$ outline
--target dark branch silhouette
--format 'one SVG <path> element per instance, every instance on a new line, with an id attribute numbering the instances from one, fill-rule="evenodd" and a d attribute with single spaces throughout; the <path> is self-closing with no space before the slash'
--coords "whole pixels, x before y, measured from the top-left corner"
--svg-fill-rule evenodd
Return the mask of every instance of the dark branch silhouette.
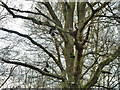
<path id="1" fill-rule="evenodd" d="M 15 61 L 13 61 L 5 60 L 4 58 L 0 58 L 1 60 L 2 61 L 6 63 L 18 65 L 22 66 L 27 67 L 29 68 L 37 71 L 43 75 L 44 75 L 56 78 L 62 80 L 64 80 L 62 77 L 57 75 L 51 74 L 47 72 L 43 71 L 40 69 L 32 65 L 28 64 Z"/>
<path id="2" fill-rule="evenodd" d="M 12 12 L 10 8 L 3 2 L 1 0 L 1 4 L 2 3 L 4 8 L 14 17 L 12 18 L 19 18 L 27 20 L 30 20 L 36 24 L 39 25 L 51 26 L 49 22 L 48 21 L 42 22 L 35 19 L 35 18 L 23 16 L 21 15 L 17 15 L 13 13 L 15 12 Z"/>
<path id="3" fill-rule="evenodd" d="M 29 36 L 25 34 L 22 34 L 16 31 L 5 29 L 7 28 L 2 28 L 0 27 L 1 30 L 4 31 L 11 33 L 13 33 L 25 38 L 26 38 L 31 41 L 31 43 L 39 47 L 49 55 L 55 62 L 59 67 L 61 70 L 64 70 L 62 66 L 55 57 L 55 55 L 54 57 L 52 53 L 51 53 L 45 48 L 40 44 L 35 41 Z"/>

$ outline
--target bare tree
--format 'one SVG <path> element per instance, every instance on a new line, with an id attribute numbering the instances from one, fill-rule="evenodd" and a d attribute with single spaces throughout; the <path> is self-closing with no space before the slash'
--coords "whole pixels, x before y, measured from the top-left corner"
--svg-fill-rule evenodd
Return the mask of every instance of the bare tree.
<path id="1" fill-rule="evenodd" d="M 119 18 L 120 18 L 116 13 L 114 8 L 112 7 L 116 4 L 115 3 L 109 2 L 103 2 L 105 3 L 97 2 L 92 3 L 86 2 L 57 2 L 57 5 L 55 9 L 55 3 L 45 2 L 37 2 L 38 4 L 38 8 L 36 5 L 35 8 L 36 11 L 27 11 L 21 10 L 7 6 L 2 0 L 1 2 L 1 6 L 5 8 L 13 18 L 19 18 L 25 20 L 29 22 L 33 25 L 36 26 L 35 31 L 34 33 L 34 29 L 30 35 L 20 33 L 20 32 L 12 30 L 2 27 L 0 27 L 0 30 L 3 31 L 13 34 L 17 35 L 20 37 L 25 38 L 25 43 L 29 44 L 32 47 L 36 46 L 37 50 L 43 51 L 42 52 L 46 56 L 44 59 L 48 59 L 46 60 L 49 62 L 45 64 L 47 65 L 44 69 L 42 65 L 41 64 L 38 68 L 35 62 L 35 65 L 34 62 L 28 61 L 26 63 L 9 59 L 2 57 L 1 56 L 1 61 L 2 61 L 9 64 L 14 64 L 26 67 L 36 71 L 45 76 L 48 76 L 57 81 L 56 78 L 60 81 L 62 89 L 63 88 L 86 88 L 88 89 L 96 86 L 97 82 L 100 78 L 101 77 L 103 78 L 102 74 L 105 73 L 111 73 L 103 69 L 106 67 L 111 65 L 108 65 L 118 58 L 117 57 L 120 55 L 120 48 L 116 42 L 117 34 L 116 36 L 115 28 Z M 48 71 L 47 67 L 50 67 L 47 64 L 49 64 L 50 64 L 52 68 Z M 23 13 L 25 13 L 30 14 L 27 16 L 23 15 Z M 51 47 L 45 47 L 48 46 L 49 41 Z M 45 12 L 50 14 L 46 15 L 44 10 L 46 10 L 47 11 Z M 39 60 L 44 58 L 39 56 Z M 43 39 L 45 43 L 43 45 L 42 41 Z M 39 8 L 43 7 L 47 9 L 43 9 Z M 18 12 L 22 14 L 19 14 L 14 12 Z"/>

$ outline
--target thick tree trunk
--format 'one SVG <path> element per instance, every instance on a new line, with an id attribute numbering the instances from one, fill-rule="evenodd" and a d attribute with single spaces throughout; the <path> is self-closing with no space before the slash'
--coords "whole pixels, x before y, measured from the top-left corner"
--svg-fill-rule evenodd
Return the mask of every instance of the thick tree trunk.
<path id="1" fill-rule="evenodd" d="M 66 75 L 67 79 L 63 84 L 65 83 L 66 85 L 66 87 L 71 87 L 71 82 L 73 82 L 73 72 L 74 58 L 71 57 L 71 55 L 74 55 L 74 51 L 73 47 L 74 49 L 73 39 L 69 34 L 65 34 L 66 39 L 63 54 L 64 52 L 64 55 L 66 63 Z M 70 32 L 70 30 L 73 30 L 73 17 L 74 15 L 75 2 L 73 3 L 74 2 L 70 2 L 69 4 L 68 2 L 69 6 L 67 8 L 67 12 L 64 13 L 66 13 L 66 17 L 64 18 L 66 18 L 65 23 L 65 27 L 64 28 L 68 31 L 66 32 Z"/>

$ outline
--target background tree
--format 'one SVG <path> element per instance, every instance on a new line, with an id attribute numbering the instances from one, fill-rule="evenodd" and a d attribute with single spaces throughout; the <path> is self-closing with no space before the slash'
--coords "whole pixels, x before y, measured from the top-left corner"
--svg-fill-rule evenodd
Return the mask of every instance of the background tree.
<path id="1" fill-rule="evenodd" d="M 22 50 L 25 50 L 22 54 L 15 57 L 6 58 L 1 56 L 1 60 L 6 63 L 18 65 L 26 67 L 38 72 L 43 76 L 49 76 L 49 82 L 53 81 L 54 84 L 56 81 L 60 83 L 63 88 L 89 88 L 93 87 L 98 86 L 104 78 L 104 75 L 111 74 L 111 71 L 107 71 L 112 69 L 111 64 L 120 54 L 120 48 L 117 42 L 117 29 L 115 28 L 118 22 L 119 17 L 117 15 L 114 7 L 116 3 L 108 2 L 96 2 L 92 3 L 86 2 L 58 2 L 54 3 L 50 2 L 37 2 L 35 6 L 34 6 L 36 11 L 33 10 L 31 11 L 20 10 L 9 6 L 2 1 L 1 2 L 1 6 L 5 8 L 9 14 L 13 16 L 13 18 L 20 18 L 31 24 L 26 24 L 30 29 L 27 34 L 23 34 L 17 31 L 11 30 L 0 26 L 0 30 L 13 34 L 20 36 L 22 40 L 19 45 L 22 46 L 23 44 Z M 103 86 L 106 86 L 103 80 Z M 31 76 L 37 75 L 36 73 Z M 18 48 L 15 48 L 16 52 Z M 22 13 L 26 13 L 25 15 Z M 108 86 L 107 88 L 109 88 L 109 84 Z"/>

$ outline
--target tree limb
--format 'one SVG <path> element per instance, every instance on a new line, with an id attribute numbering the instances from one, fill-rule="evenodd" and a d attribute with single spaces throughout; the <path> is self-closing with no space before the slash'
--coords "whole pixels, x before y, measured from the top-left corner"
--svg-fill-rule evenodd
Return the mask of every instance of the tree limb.
<path id="1" fill-rule="evenodd" d="M 62 80 L 64 80 L 63 77 L 49 73 L 46 72 L 41 70 L 41 69 L 38 68 L 32 65 L 24 63 L 13 61 L 6 60 L 2 58 L 0 58 L 2 61 L 6 63 L 18 65 L 30 68 L 30 69 L 35 70 L 42 74 L 43 75 L 44 75 L 56 78 Z"/>
<path id="2" fill-rule="evenodd" d="M 31 41 L 31 43 L 39 47 L 49 55 L 55 62 L 59 67 L 62 71 L 63 69 L 63 67 L 61 65 L 52 53 L 51 53 L 45 48 L 40 44 L 35 41 L 29 36 L 25 34 L 22 34 L 16 31 L 5 29 L 7 28 L 2 28 L 0 27 L 1 30 L 7 32 L 16 34 L 22 37 L 26 38 Z"/>
<path id="3" fill-rule="evenodd" d="M 94 11 L 93 6 L 88 2 L 86 2 L 91 9 L 93 13 Z"/>
<path id="4" fill-rule="evenodd" d="M 11 69 L 9 75 L 1 85 L 0 88 L 5 84 L 12 74 L 14 70 L 17 66 L 16 66 L 12 68 Z"/>
<path id="5" fill-rule="evenodd" d="M 57 23 L 46 15 L 41 12 L 36 6 L 35 8 L 39 13 L 39 14 L 43 16 L 54 23 L 57 24 Z"/>
<path id="6" fill-rule="evenodd" d="M 99 64 L 97 69 L 96 70 L 94 75 L 88 82 L 84 87 L 85 88 L 89 88 L 96 83 L 97 83 L 97 81 L 102 71 L 103 67 L 107 65 L 111 62 L 115 60 L 119 55 L 120 57 L 120 45 L 117 51 L 116 49 L 116 52 L 110 57 L 103 61 Z"/>
<path id="7" fill-rule="evenodd" d="M 105 17 L 110 19 L 114 19 L 119 23 L 120 23 L 119 18 L 120 20 L 120 17 L 116 15 L 115 17 L 114 15 L 110 16 L 100 15 L 95 15 L 95 17 Z"/>
<path id="8" fill-rule="evenodd" d="M 101 6 L 94 10 L 94 11 L 85 22 L 82 23 L 84 23 L 82 27 L 80 28 L 81 32 L 82 32 L 85 27 L 88 23 L 94 16 L 94 15 L 107 5 L 109 2 L 106 2 L 101 5 Z"/>
<path id="9" fill-rule="evenodd" d="M 49 27 L 54 26 L 50 24 L 48 21 L 42 22 L 35 19 L 35 18 L 32 18 L 32 17 L 26 17 L 26 16 L 16 15 L 10 9 L 5 3 L 1 1 L 2 4 L 3 4 L 3 7 L 5 7 L 7 11 L 13 16 L 13 18 L 21 18 L 21 19 L 30 20 L 34 23 L 38 25 L 50 26 Z M 49 17 L 45 15 L 36 8 L 39 11 L 40 14 L 43 15 L 46 18 L 53 22 L 56 24 L 56 26 L 62 28 L 62 25 L 61 23 L 55 14 L 54 11 L 52 9 L 51 5 L 46 2 L 46 4 L 45 3 L 41 3 L 44 4 L 46 7 L 48 7 L 49 12 L 52 14 L 51 16 L 52 16 L 53 20 L 51 19 Z M 59 32 L 64 41 L 66 41 L 65 37 L 64 37 L 64 35 L 62 34 L 61 30 L 58 29 Z M 29 13 L 34 13 L 29 11 L 21 11 L 21 12 L 29 12 Z M 18 10 L 19 12 L 20 10 Z M 56 20 L 54 21 L 54 20 Z M 49 7 L 50 6 L 50 7 Z M 14 10 L 15 10 L 15 9 Z M 17 10 L 16 10 L 17 11 Z M 51 11 L 51 12 L 50 11 Z M 53 13 L 53 14 L 52 13 Z M 58 25 L 58 26 L 57 25 Z"/>
<path id="10" fill-rule="evenodd" d="M 46 15 L 42 13 L 39 9 L 35 7 L 35 8 L 39 13 L 34 12 L 30 11 L 24 11 L 22 10 L 9 7 L 8 8 L 14 11 L 21 12 L 21 13 L 25 13 L 37 15 L 41 15 L 54 23 L 57 23 L 55 21 L 50 18 Z"/>
<path id="11" fill-rule="evenodd" d="M 90 25 L 88 28 L 87 34 L 83 42 L 83 44 L 84 46 L 87 41 L 89 36 L 90 29 Z"/>
<path id="12" fill-rule="evenodd" d="M 81 80 L 85 74 L 97 63 L 97 58 L 92 65 L 88 68 L 87 69 L 82 75 L 80 78 Z"/>
<path id="13" fill-rule="evenodd" d="M 53 10 L 49 2 L 45 2 L 44 4 L 47 8 L 52 18 L 52 19 L 56 21 L 58 26 L 62 27 L 62 25 L 60 21 Z"/>
<path id="14" fill-rule="evenodd" d="M 61 2 L 63 15 L 64 15 L 64 19 L 66 22 L 66 16 L 67 10 L 64 2 Z"/>
<path id="15" fill-rule="evenodd" d="M 14 17 L 12 18 L 19 18 L 23 19 L 30 20 L 36 24 L 39 25 L 51 26 L 49 22 L 48 21 L 44 22 L 39 21 L 31 17 L 28 17 L 20 15 L 15 15 L 5 3 L 1 1 L 2 5 L 3 3 L 3 7 L 5 7 L 8 12 Z M 25 12 L 25 11 L 24 10 L 24 12 Z"/>

